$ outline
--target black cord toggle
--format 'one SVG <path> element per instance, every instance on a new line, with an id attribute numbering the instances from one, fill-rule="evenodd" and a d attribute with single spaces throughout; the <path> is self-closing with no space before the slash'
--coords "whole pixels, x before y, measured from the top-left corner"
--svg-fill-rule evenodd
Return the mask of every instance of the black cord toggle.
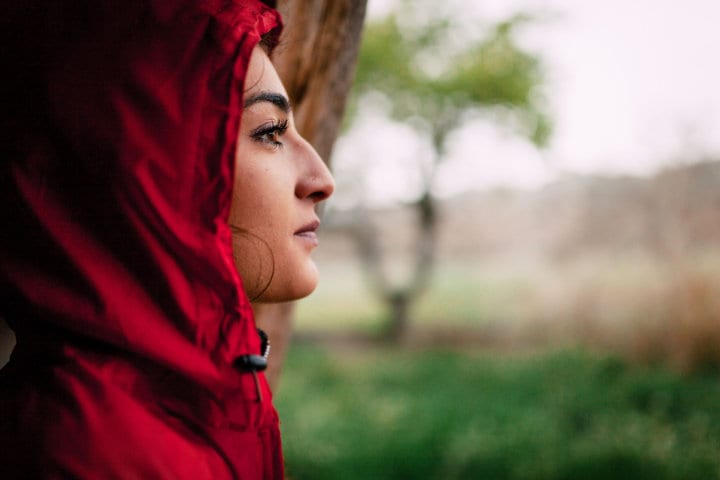
<path id="1" fill-rule="evenodd" d="M 246 355 L 241 355 L 234 360 L 234 366 L 243 370 L 256 372 L 259 371 L 264 371 L 267 367 L 267 362 L 270 350 L 270 344 L 268 336 L 264 331 L 257 329 L 258 334 L 261 340 L 261 351 L 259 355 L 254 354 Z"/>

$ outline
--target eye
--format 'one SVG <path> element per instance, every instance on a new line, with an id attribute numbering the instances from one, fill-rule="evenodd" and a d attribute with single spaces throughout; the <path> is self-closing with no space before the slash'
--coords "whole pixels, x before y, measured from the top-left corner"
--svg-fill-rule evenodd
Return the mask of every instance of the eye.
<path id="1" fill-rule="evenodd" d="M 287 131 L 288 125 L 287 119 L 279 122 L 275 121 L 264 124 L 252 131 L 250 135 L 253 140 L 259 143 L 270 146 L 274 148 L 281 147 L 282 143 L 280 140 L 283 134 Z"/>

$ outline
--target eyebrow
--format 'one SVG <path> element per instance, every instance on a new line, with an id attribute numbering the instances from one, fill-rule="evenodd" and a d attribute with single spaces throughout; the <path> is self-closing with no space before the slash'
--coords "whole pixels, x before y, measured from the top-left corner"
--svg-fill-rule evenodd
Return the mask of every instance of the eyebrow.
<path id="1" fill-rule="evenodd" d="M 287 97 L 279 93 L 266 91 L 262 91 L 245 99 L 244 104 L 244 108 L 246 109 L 255 104 L 261 102 L 268 102 L 274 105 L 282 111 L 288 114 L 291 110 L 291 106 Z"/>

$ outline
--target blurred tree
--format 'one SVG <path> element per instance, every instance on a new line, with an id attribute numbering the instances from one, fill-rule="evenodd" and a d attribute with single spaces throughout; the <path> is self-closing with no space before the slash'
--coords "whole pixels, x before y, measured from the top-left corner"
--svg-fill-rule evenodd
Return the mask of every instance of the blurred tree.
<path id="1" fill-rule="evenodd" d="M 422 192 L 413 204 L 418 220 L 418 231 L 411 276 L 403 285 L 392 285 L 383 265 L 377 233 L 367 221 L 354 230 L 374 291 L 392 311 L 387 333 L 392 338 L 397 339 L 403 336 L 407 328 L 409 307 L 427 287 L 432 273 L 436 243 L 437 207 L 432 191 L 436 171 L 446 152 L 448 134 L 461 125 L 472 111 L 493 111 L 493 118 L 506 123 L 538 146 L 544 145 L 551 131 L 551 123 L 543 108 L 538 89 L 543 80 L 541 64 L 537 58 L 517 45 L 514 34 L 519 25 L 532 20 L 528 15 L 517 15 L 484 29 L 487 33 L 482 39 L 473 39 L 472 30 L 458 26 L 460 10 L 452 10 L 451 16 L 423 15 L 418 9 L 439 12 L 436 4 L 425 2 L 403 2 L 399 10 L 367 25 L 360 51 L 348 123 L 352 122 L 363 100 L 371 92 L 383 94 L 387 101 L 390 115 L 396 120 L 406 122 L 431 141 L 433 152 L 431 163 L 418 166 L 422 174 Z M 366 218 L 360 211 L 358 218 Z"/>

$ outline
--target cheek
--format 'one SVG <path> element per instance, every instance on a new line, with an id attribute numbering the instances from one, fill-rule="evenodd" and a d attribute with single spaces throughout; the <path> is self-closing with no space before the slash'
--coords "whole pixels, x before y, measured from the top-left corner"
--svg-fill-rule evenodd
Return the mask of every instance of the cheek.
<path id="1" fill-rule="evenodd" d="M 233 229 L 233 239 L 232 243 L 234 262 L 242 280 L 246 292 L 251 301 L 261 296 L 271 285 L 275 272 L 275 258 L 270 244 L 260 237 L 246 230 Z"/>
<path id="2" fill-rule="evenodd" d="M 271 222 L 274 216 L 272 205 L 279 192 L 275 191 L 272 180 L 268 175 L 255 169 L 243 168 L 236 171 L 236 180 L 233 187 L 233 191 L 230 218 L 231 223 L 244 228 L 256 228 L 264 224 Z"/>

